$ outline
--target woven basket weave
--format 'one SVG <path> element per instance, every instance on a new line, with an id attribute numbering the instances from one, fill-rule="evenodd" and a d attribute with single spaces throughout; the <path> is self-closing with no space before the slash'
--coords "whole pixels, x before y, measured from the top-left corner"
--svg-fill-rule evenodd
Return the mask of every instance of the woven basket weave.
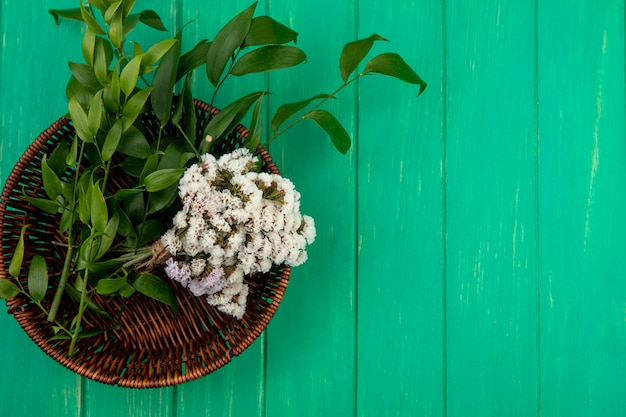
<path id="1" fill-rule="evenodd" d="M 278 307 L 288 283 L 290 267 L 274 265 L 270 272 L 246 277 L 245 281 L 249 286 L 246 312 L 241 320 L 223 314 L 173 281 L 165 278 L 172 288 L 182 309 L 176 318 L 166 305 L 141 295 L 133 295 L 125 304 L 120 329 L 78 340 L 73 356 L 68 357 L 69 340 L 48 341 L 53 334 L 52 325 L 41 310 L 21 294 L 7 301 L 9 310 L 31 339 L 49 356 L 76 373 L 101 383 L 138 388 L 162 387 L 181 383 L 201 377 L 223 366 L 245 350 L 263 331 Z M 64 241 L 58 233 L 59 217 L 45 213 L 28 204 L 22 197 L 24 190 L 29 196 L 46 198 L 42 186 L 40 162 L 43 156 L 50 153 L 61 139 L 72 139 L 75 130 L 68 118 L 62 118 L 50 126 L 29 146 L 12 171 L 3 190 L 0 205 L 0 279 L 9 279 L 8 266 L 19 238 L 22 226 L 27 224 L 25 261 L 31 259 L 34 254 L 41 254 L 46 258 L 50 269 L 51 284 L 44 300 L 52 300 L 65 255 L 63 247 L 51 243 Z M 241 146 L 247 134 L 246 128 L 239 126 L 213 152 L 220 155 Z M 199 134 L 217 111 L 206 103 L 195 100 Z M 88 310 L 83 317 L 84 331 L 109 327 L 112 323 L 105 318 Z M 65 297 L 59 310 L 58 321 L 69 320 L 77 313 L 77 304 Z M 94 299 L 114 317 L 121 307 L 118 298 L 102 297 L 95 294 Z M 145 113 L 141 117 L 146 135 L 157 134 L 158 127 L 155 115 Z M 280 173 L 265 149 L 259 147 L 258 152 L 266 172 Z M 111 184 L 110 192 L 130 183 L 131 179 L 120 173 Z M 176 129 L 167 126 L 164 133 L 169 136 L 179 136 Z M 26 276 L 22 276 L 22 285 L 26 286 Z"/>

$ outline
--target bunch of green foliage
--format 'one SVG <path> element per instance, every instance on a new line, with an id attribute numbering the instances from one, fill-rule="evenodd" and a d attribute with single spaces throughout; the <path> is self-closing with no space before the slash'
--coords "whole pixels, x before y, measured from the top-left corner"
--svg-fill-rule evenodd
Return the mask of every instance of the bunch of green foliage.
<path id="1" fill-rule="evenodd" d="M 306 54 L 295 45 L 297 33 L 268 16 L 254 17 L 256 3 L 241 12 L 223 27 L 211 41 L 202 41 L 186 52 L 182 51 L 183 28 L 176 36 L 159 41 L 145 49 L 129 39 L 139 22 L 160 31 L 166 30 L 160 17 L 151 9 L 133 13 L 134 0 L 90 0 L 77 8 L 50 11 L 57 23 L 62 18 L 81 21 L 86 27 L 81 45 L 84 63 L 70 62 L 71 77 L 66 87 L 69 115 L 76 133 L 73 141 L 62 141 L 50 155 L 41 161 L 42 182 L 47 198 L 24 197 L 37 209 L 59 216 L 59 228 L 67 250 L 62 271 L 51 273 L 44 257 L 37 255 L 30 259 L 26 289 L 20 282 L 24 253 L 24 228 L 9 269 L 12 280 L 0 280 L 0 298 L 10 298 L 22 293 L 46 313 L 56 332 L 51 338 L 71 339 L 70 355 L 78 338 L 94 334 L 84 331 L 81 322 L 84 311 L 90 309 L 115 321 L 121 317 L 122 311 L 113 319 L 90 296 L 94 293 L 126 299 L 137 292 L 169 304 L 175 315 L 178 306 L 168 284 L 154 274 L 135 267 L 152 256 L 150 245 L 163 234 L 177 206 L 177 185 L 186 168 L 197 161 L 202 153 L 209 152 L 253 110 L 245 145 L 254 153 L 262 141 L 266 145 L 296 124 L 307 119 L 314 121 L 327 133 L 337 150 L 346 154 L 351 144 L 349 135 L 335 116 L 321 107 L 349 84 L 366 75 L 383 74 L 419 86 L 419 95 L 426 85 L 399 55 L 391 53 L 378 55 L 368 61 L 361 72 L 356 71 L 376 41 L 386 40 L 377 34 L 345 45 L 339 63 L 342 82 L 335 91 L 278 107 L 271 121 L 271 130 L 264 133 L 260 115 L 266 91 L 251 92 L 233 101 L 210 121 L 201 135 L 197 135 L 191 79 L 196 69 L 204 67 L 207 79 L 214 87 L 211 104 L 220 88 L 229 77 L 289 68 L 306 61 Z M 61 299 L 66 294 L 78 302 L 78 313 L 71 322 L 59 322 L 56 318 Z M 112 193 L 109 186 L 114 169 L 120 169 L 134 180 L 132 186 Z M 138 119 L 143 112 L 153 112 L 159 123 L 157 136 L 147 135 Z M 58 283 L 54 299 L 45 303 L 50 274 Z M 175 126 L 183 139 L 168 137 L 162 133 L 167 126 Z"/>

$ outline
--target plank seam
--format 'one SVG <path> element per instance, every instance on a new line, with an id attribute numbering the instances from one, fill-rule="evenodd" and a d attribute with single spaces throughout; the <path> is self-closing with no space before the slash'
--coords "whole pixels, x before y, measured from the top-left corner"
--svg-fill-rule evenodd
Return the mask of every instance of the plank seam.
<path id="1" fill-rule="evenodd" d="M 355 234 L 354 259 L 355 264 L 354 293 L 354 375 L 354 415 L 358 417 L 359 411 L 359 307 L 359 236 L 360 232 L 359 203 L 360 199 L 359 190 L 360 179 L 359 172 L 359 151 L 360 115 L 360 79 L 356 80 L 353 97 L 355 104 L 355 118 L 354 122 L 355 130 L 354 151 L 355 164 L 354 171 L 355 179 L 354 183 L 356 204 L 354 208 L 355 212 L 354 221 Z M 358 39 L 360 28 L 360 4 L 359 0 L 354 0 L 354 39 Z"/>
<path id="2" fill-rule="evenodd" d="M 540 204 L 539 200 L 540 190 L 539 182 L 540 178 L 540 135 L 539 112 L 539 0 L 535 0 L 534 3 L 534 55 L 534 66 L 535 78 L 534 82 L 535 114 L 535 241 L 536 259 L 537 307 L 537 337 L 536 341 L 537 357 L 537 372 L 536 376 L 537 380 L 537 417 L 541 416 L 541 355 L 541 267 L 540 256 L 541 252 L 540 247 Z"/>
<path id="3" fill-rule="evenodd" d="M 447 203 L 447 163 L 448 159 L 447 150 L 447 125 L 448 121 L 447 108 L 448 93 L 447 86 L 447 0 L 442 0 L 442 92 L 442 125 L 441 129 L 442 143 L 442 166 L 441 170 L 442 190 L 442 263 L 442 362 L 442 416 L 447 417 L 447 307 L 447 254 L 448 250 L 447 243 Z"/>

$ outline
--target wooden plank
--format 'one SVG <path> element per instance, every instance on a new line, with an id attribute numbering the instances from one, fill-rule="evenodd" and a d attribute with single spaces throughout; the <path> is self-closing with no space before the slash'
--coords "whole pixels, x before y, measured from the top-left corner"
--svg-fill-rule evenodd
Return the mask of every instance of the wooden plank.
<path id="1" fill-rule="evenodd" d="M 67 68 L 68 50 L 58 46 L 66 43 L 77 33 L 59 30 L 44 5 L 33 6 L 22 2 L 2 2 L 0 17 L 2 21 L 0 36 L 2 40 L 0 80 L 0 158 L 0 177 L 3 184 L 15 164 L 26 148 L 44 129 L 67 111 L 64 92 L 68 72 Z M 0 372 L 0 400 L 3 415 L 23 415 L 26 408 L 31 415 L 60 415 L 79 416 L 82 391 L 80 378 L 51 359 L 38 348 L 7 311 L 5 303 L 0 301 L 2 305 L 0 319 L 0 355 L 3 359 L 3 366 Z M 58 6 L 64 7 L 62 0 Z"/>
<path id="2" fill-rule="evenodd" d="M 18 159 L 37 135 L 67 111 L 64 91 L 69 72 L 67 68 L 67 51 L 63 46 L 73 37 L 79 35 L 79 30 L 66 26 L 61 30 L 55 27 L 54 22 L 43 4 L 34 5 L 21 2 L 2 2 L 0 13 L 1 24 L 0 37 L 2 44 L 0 51 L 0 130 L 0 177 L 3 184 Z M 29 415 L 65 416 L 79 416 L 82 393 L 80 378 L 45 355 L 28 337 L 12 316 L 8 315 L 5 303 L 0 301 L 0 355 L 3 359 L 3 365 L 0 371 L 0 389 L 3 415 L 23 416 L 26 407 Z M 66 7 L 72 1 L 58 1 L 58 7 Z"/>
<path id="3" fill-rule="evenodd" d="M 375 32 L 391 41 L 375 45 L 370 58 L 376 54 L 391 51 L 400 53 L 429 84 L 424 94 L 417 99 L 418 88 L 393 79 L 380 76 L 362 79 L 359 86 L 358 173 L 358 366 L 357 415 L 414 416 L 443 416 L 444 403 L 443 238 L 443 113 L 444 101 L 443 78 L 442 2 L 396 3 L 370 1 L 359 12 L 359 37 L 364 38 Z"/>
<path id="4" fill-rule="evenodd" d="M 447 231 L 446 334 L 446 391 L 448 416 L 530 416 L 538 413 L 538 353 L 536 205 L 536 166 L 535 29 L 535 12 L 533 2 L 449 0 L 446 5 L 447 155 L 447 188 L 446 227 Z"/>
<path id="5" fill-rule="evenodd" d="M 294 269 L 283 301 L 268 329 L 266 415 L 322 416 L 351 416 L 355 415 L 355 324 L 356 234 L 355 219 L 356 201 L 355 154 L 341 155 L 334 148 L 323 132 L 310 121 L 306 121 L 272 144 L 271 150 L 283 173 L 292 180 L 301 194 L 302 212 L 316 218 L 317 240 L 310 248 L 308 262 Z M 342 83 L 337 67 L 342 45 L 355 37 L 355 1 L 333 2 L 328 0 L 315 2 L 287 0 L 272 5 L 269 10 L 272 16 L 299 32 L 298 43 L 308 54 L 307 62 L 301 66 L 270 77 L 271 100 L 274 110 L 279 103 L 302 100 L 319 93 L 330 93 Z M 353 89 L 342 93 L 338 100 L 324 107 L 331 110 L 351 133 L 355 131 L 356 102 Z"/>
<path id="6" fill-rule="evenodd" d="M 539 2 L 539 108 L 540 146 L 539 187 L 541 286 L 541 392 L 542 414 L 553 416 L 621 416 L 626 408 L 623 386 L 626 379 L 626 328 L 624 314 L 626 303 L 626 282 L 623 277 L 626 269 L 626 218 L 623 211 L 626 206 L 624 95 L 624 1 L 582 1 L 569 4 L 563 2 Z"/>
<path id="7" fill-rule="evenodd" d="M 265 356 L 264 352 L 265 336 L 263 333 L 245 352 L 223 368 L 208 376 L 178 387 L 175 408 L 177 417 L 192 416 L 263 416 L 265 393 Z M 181 24 L 189 24 L 184 28 L 183 39 L 185 51 L 191 48 L 202 39 L 213 39 L 221 27 L 252 3 L 247 0 L 241 0 L 230 2 L 213 2 L 208 8 L 205 0 L 185 0 L 181 12 Z M 242 77 L 231 77 L 224 84 L 216 98 L 215 105 L 221 109 L 236 99 L 253 91 L 266 89 L 265 78 L 262 74 Z M 196 73 L 193 84 L 195 97 L 210 102 L 213 94 L 213 87 L 207 80 L 204 67 L 200 67 Z M 257 5 L 255 16 L 265 15 L 265 5 L 261 3 Z"/>

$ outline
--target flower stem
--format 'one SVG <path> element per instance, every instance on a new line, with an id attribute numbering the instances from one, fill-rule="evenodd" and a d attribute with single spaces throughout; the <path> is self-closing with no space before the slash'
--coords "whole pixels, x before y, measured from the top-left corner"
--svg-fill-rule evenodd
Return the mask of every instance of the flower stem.
<path id="1" fill-rule="evenodd" d="M 86 268 L 82 288 L 80 302 L 77 314 L 75 318 L 74 328 L 72 332 L 72 337 L 68 353 L 68 357 L 72 355 L 75 348 L 75 345 L 78 339 L 79 334 L 81 326 L 82 318 L 84 311 L 86 307 L 87 283 L 88 279 L 88 274 L 89 270 Z"/>
<path id="2" fill-rule="evenodd" d="M 55 321 L 55 320 L 70 272 L 73 255 L 74 243 L 77 237 L 73 225 L 74 220 L 73 218 L 75 212 L 72 216 L 72 220 L 68 232 L 68 249 L 65 257 L 63 269 L 48 316 L 47 320 L 51 322 Z M 72 196 L 73 200 L 71 204 L 72 209 L 76 210 L 77 193 L 78 185 L 79 170 L 84 152 L 85 143 L 82 141 L 77 163 L 75 167 L 74 184 L 74 190 Z"/>
<path id="3" fill-rule="evenodd" d="M 47 319 L 50 322 L 54 322 L 57 314 L 64 291 L 69 275 L 73 252 L 73 245 L 70 245 L 68 248 L 65 259 L 61 276 Z"/>

